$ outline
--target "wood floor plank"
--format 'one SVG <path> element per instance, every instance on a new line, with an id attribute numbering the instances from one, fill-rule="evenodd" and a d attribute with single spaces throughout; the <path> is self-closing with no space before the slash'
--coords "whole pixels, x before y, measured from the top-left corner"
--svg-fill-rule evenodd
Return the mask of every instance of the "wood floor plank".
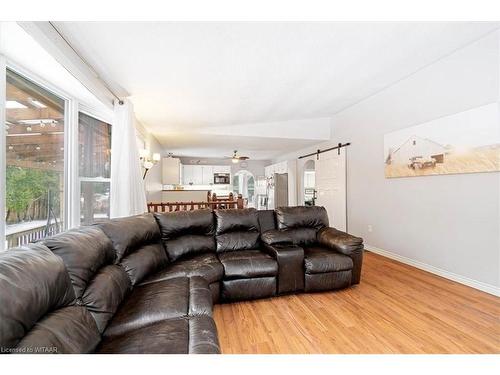
<path id="1" fill-rule="evenodd" d="M 217 325 L 222 352 L 237 354 L 298 353 L 500 353 L 500 298 L 482 292 L 367 251 L 363 267 L 361 284 L 344 290 L 321 293 L 291 295 L 262 300 L 216 305 L 214 309 L 214 318 Z"/>

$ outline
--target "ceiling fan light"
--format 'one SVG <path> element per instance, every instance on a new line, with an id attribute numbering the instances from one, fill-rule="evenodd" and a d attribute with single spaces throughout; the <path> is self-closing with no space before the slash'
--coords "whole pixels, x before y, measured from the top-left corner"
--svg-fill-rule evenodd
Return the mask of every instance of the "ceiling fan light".
<path id="1" fill-rule="evenodd" d="M 231 159 L 232 163 L 237 164 L 239 161 L 239 159 L 237 158 L 233 158 Z"/>

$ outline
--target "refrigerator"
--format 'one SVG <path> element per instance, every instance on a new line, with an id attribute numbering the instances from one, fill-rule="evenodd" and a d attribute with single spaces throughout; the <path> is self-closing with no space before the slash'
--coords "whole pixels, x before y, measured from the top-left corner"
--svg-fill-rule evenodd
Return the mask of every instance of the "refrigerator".
<path id="1" fill-rule="evenodd" d="M 267 209 L 274 209 L 278 207 L 283 207 L 288 206 L 288 173 L 274 173 L 272 176 L 267 178 Z"/>

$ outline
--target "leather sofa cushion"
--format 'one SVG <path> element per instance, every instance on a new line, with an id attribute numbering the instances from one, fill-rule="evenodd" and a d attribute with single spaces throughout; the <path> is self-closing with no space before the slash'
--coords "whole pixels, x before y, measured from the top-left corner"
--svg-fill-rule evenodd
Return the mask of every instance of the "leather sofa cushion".
<path id="1" fill-rule="evenodd" d="M 325 273 L 311 274 L 305 274 L 305 291 L 310 292 L 325 291 L 339 289 L 349 287 L 351 284 L 352 274 L 352 270 L 344 270 L 346 271 L 329 272 Z"/>
<path id="2" fill-rule="evenodd" d="M 211 315 L 212 311 L 212 305 L 211 292 L 206 281 L 199 277 L 188 278 L 184 277 L 161 281 L 144 285 L 137 286 L 120 307 L 104 333 L 104 336 L 112 336 L 121 335 L 129 332 L 163 320 L 188 316 L 191 315 Z"/>
<path id="3" fill-rule="evenodd" d="M 327 213 L 325 207 L 315 206 L 298 206 L 296 207 L 281 207 L 276 209 L 276 214 L 278 229 L 282 230 L 302 227 L 311 228 L 318 230 L 329 225 Z"/>
<path id="4" fill-rule="evenodd" d="M 145 245 L 158 242 L 160 238 L 160 231 L 152 213 L 145 214 L 109 220 L 95 224 L 104 231 L 104 232 L 111 240 L 117 256 L 115 262 L 120 262 L 124 256 L 132 252 Z"/>
<path id="5" fill-rule="evenodd" d="M 125 270 L 120 266 L 114 264 L 116 256 L 112 242 L 99 227 L 92 226 L 71 230 L 41 241 L 57 255 L 61 257 L 71 278 L 78 303 L 84 305 L 95 319 L 98 329 L 102 333 L 111 318 L 131 288 L 131 282 Z M 139 262 L 144 262 L 149 258 L 145 255 Z M 130 271 L 133 275 L 135 270 Z"/>
<path id="6" fill-rule="evenodd" d="M 140 329 L 128 332 L 122 335 L 105 338 L 98 349 L 98 353 L 114 353 L 133 354 L 137 353 L 156 354 L 219 354 L 220 350 L 215 323 L 211 317 L 207 316 L 197 316 L 195 317 L 184 317 L 165 320 L 146 326 Z"/>
<path id="7" fill-rule="evenodd" d="M 282 231 L 285 235 L 292 239 L 292 241 L 295 245 L 302 246 L 311 246 L 317 244 L 317 233 L 316 229 L 312 228 L 304 227 L 298 227 L 300 228 L 288 229 Z"/>
<path id="8" fill-rule="evenodd" d="M 265 232 L 261 235 L 261 239 L 263 243 L 267 245 L 288 244 L 293 244 L 294 242 L 292 237 L 288 236 L 287 232 L 273 229 L 274 230 L 269 230 Z"/>
<path id="9" fill-rule="evenodd" d="M 222 282 L 221 299 L 226 302 L 231 301 L 249 300 L 263 298 L 268 298 L 276 295 L 277 283 L 277 278 L 272 276 L 264 277 L 245 279 L 240 279 L 226 280 Z"/>
<path id="10" fill-rule="evenodd" d="M 75 292 L 77 298 L 81 297 L 90 281 L 92 280 L 99 269 L 106 265 L 114 263 L 115 257 L 115 253 L 110 239 L 98 227 L 81 227 L 83 228 L 68 231 L 41 241 L 46 246 L 55 254 L 62 258 L 71 279 Z"/>
<path id="11" fill-rule="evenodd" d="M 304 250 L 304 262 L 306 274 L 314 274 L 332 272 L 351 270 L 353 267 L 353 263 L 351 258 L 345 255 L 336 252 L 332 250 L 321 247 L 306 247 Z"/>
<path id="12" fill-rule="evenodd" d="M 219 258 L 224 268 L 224 280 L 233 279 L 251 278 L 269 276 L 276 276 L 278 272 L 278 266 L 276 261 L 269 255 L 259 250 L 244 250 L 246 251 L 228 252 L 219 254 Z"/>
<path id="13" fill-rule="evenodd" d="M 156 321 L 158 322 L 119 335 L 104 337 L 97 351 L 98 353 L 113 354 L 188 354 L 189 332 L 189 323 L 187 319 L 182 318 Z"/>
<path id="14" fill-rule="evenodd" d="M 216 224 L 216 248 L 218 253 L 228 251 L 243 250 L 258 249 L 260 246 L 260 229 L 257 210 L 250 208 L 249 209 L 221 210 L 215 210 Z"/>
<path id="15" fill-rule="evenodd" d="M 95 319 L 98 329 L 102 333 L 122 302 L 126 297 L 129 292 L 131 287 L 129 278 L 123 269 L 118 265 L 109 265 L 99 270 L 95 277 L 89 285 L 81 298 L 78 302 L 84 305 L 89 311 Z"/>
<path id="16" fill-rule="evenodd" d="M 168 279 L 179 277 L 184 277 L 201 276 L 209 283 L 213 283 L 222 280 L 223 274 L 223 267 L 217 257 L 214 253 L 204 253 L 181 259 L 168 265 L 163 269 L 152 275 L 142 282 L 141 285 Z"/>
<path id="17" fill-rule="evenodd" d="M 216 236 L 217 250 L 218 253 L 223 252 L 229 252 L 239 250 L 245 250 L 258 249 L 260 246 L 260 233 L 256 231 L 238 231 L 234 232 L 226 233 Z"/>
<path id="18" fill-rule="evenodd" d="M 75 296 L 71 281 L 61 258 L 55 255 L 46 247 L 40 244 L 33 244 L 28 246 L 15 248 L 0 253 L 0 346 L 7 348 L 14 348 L 21 340 L 35 325 L 39 321 L 52 312 L 74 303 Z"/>
<path id="19" fill-rule="evenodd" d="M 164 213 L 156 213 L 155 217 L 160 228 L 162 241 L 169 258 L 172 262 L 186 256 L 207 252 L 215 252 L 214 229 L 214 220 L 213 213 L 209 210 L 195 210 L 193 211 L 183 211 Z"/>
<path id="20" fill-rule="evenodd" d="M 40 320 L 22 340 L 17 347 L 21 353 L 34 354 L 40 353 L 41 354 L 49 353 L 60 354 L 76 354 L 89 353 L 93 352 L 99 343 L 101 338 L 94 320 L 90 314 L 84 307 L 78 306 L 68 306 L 55 311 Z"/>
<path id="21" fill-rule="evenodd" d="M 249 208 L 247 209 L 243 209 L 215 210 L 214 212 L 216 219 L 216 235 L 233 232 L 259 232 L 260 230 L 257 211 L 253 208 Z"/>
<path id="22" fill-rule="evenodd" d="M 128 275 L 132 286 L 137 284 L 149 275 L 163 268 L 168 263 L 168 259 L 160 239 L 160 231 L 153 215 L 148 213 L 129 217 L 108 220 L 97 224 L 111 240 L 116 254 L 116 258 L 115 263 L 120 264 Z"/>
<path id="23" fill-rule="evenodd" d="M 164 268 L 168 263 L 168 259 L 161 243 L 153 243 L 141 247 L 121 260 L 120 265 L 124 268 L 130 279 L 132 285 L 136 285 L 149 275 Z"/>
<path id="24" fill-rule="evenodd" d="M 363 239 L 359 237 L 356 237 L 342 231 L 340 231 L 334 228 L 330 228 L 326 227 L 318 231 L 317 235 L 318 243 L 323 246 L 329 248 L 333 249 L 343 254 L 347 255 L 351 255 L 355 250 L 360 249 L 363 245 Z"/>
<path id="25" fill-rule="evenodd" d="M 191 235 L 193 234 L 205 236 L 213 236 L 214 232 L 214 219 L 212 211 L 207 209 L 199 209 L 201 210 L 185 211 L 180 211 L 164 213 L 155 213 L 154 215 L 160 228 L 162 240 L 166 241 L 180 237 L 188 234 Z"/>
<path id="26" fill-rule="evenodd" d="M 219 354 L 220 352 L 217 330 L 214 320 L 210 317 L 206 316 L 189 317 L 189 339 L 188 354 Z"/>
<path id="27" fill-rule="evenodd" d="M 267 231 L 276 229 L 276 221 L 275 214 L 274 210 L 259 210 L 257 211 L 259 224 L 261 232 L 263 233 Z"/>
<path id="28" fill-rule="evenodd" d="M 164 245 L 169 257 L 170 261 L 174 262 L 186 256 L 198 254 L 206 252 L 215 252 L 215 242 L 213 236 L 196 235 L 194 234 L 190 235 L 188 234 L 172 240 L 164 241 Z"/>

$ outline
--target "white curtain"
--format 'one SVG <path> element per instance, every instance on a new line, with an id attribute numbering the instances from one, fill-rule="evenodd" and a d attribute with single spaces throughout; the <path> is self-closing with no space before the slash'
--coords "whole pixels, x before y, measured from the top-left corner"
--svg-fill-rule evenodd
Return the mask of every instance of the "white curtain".
<path id="1" fill-rule="evenodd" d="M 146 212 L 147 208 L 145 191 L 136 139 L 136 133 L 134 124 L 135 118 L 132 104 L 127 100 L 121 105 L 116 103 L 114 107 L 114 121 L 112 130 L 111 161 L 110 214 L 112 218 L 129 216 Z"/>

